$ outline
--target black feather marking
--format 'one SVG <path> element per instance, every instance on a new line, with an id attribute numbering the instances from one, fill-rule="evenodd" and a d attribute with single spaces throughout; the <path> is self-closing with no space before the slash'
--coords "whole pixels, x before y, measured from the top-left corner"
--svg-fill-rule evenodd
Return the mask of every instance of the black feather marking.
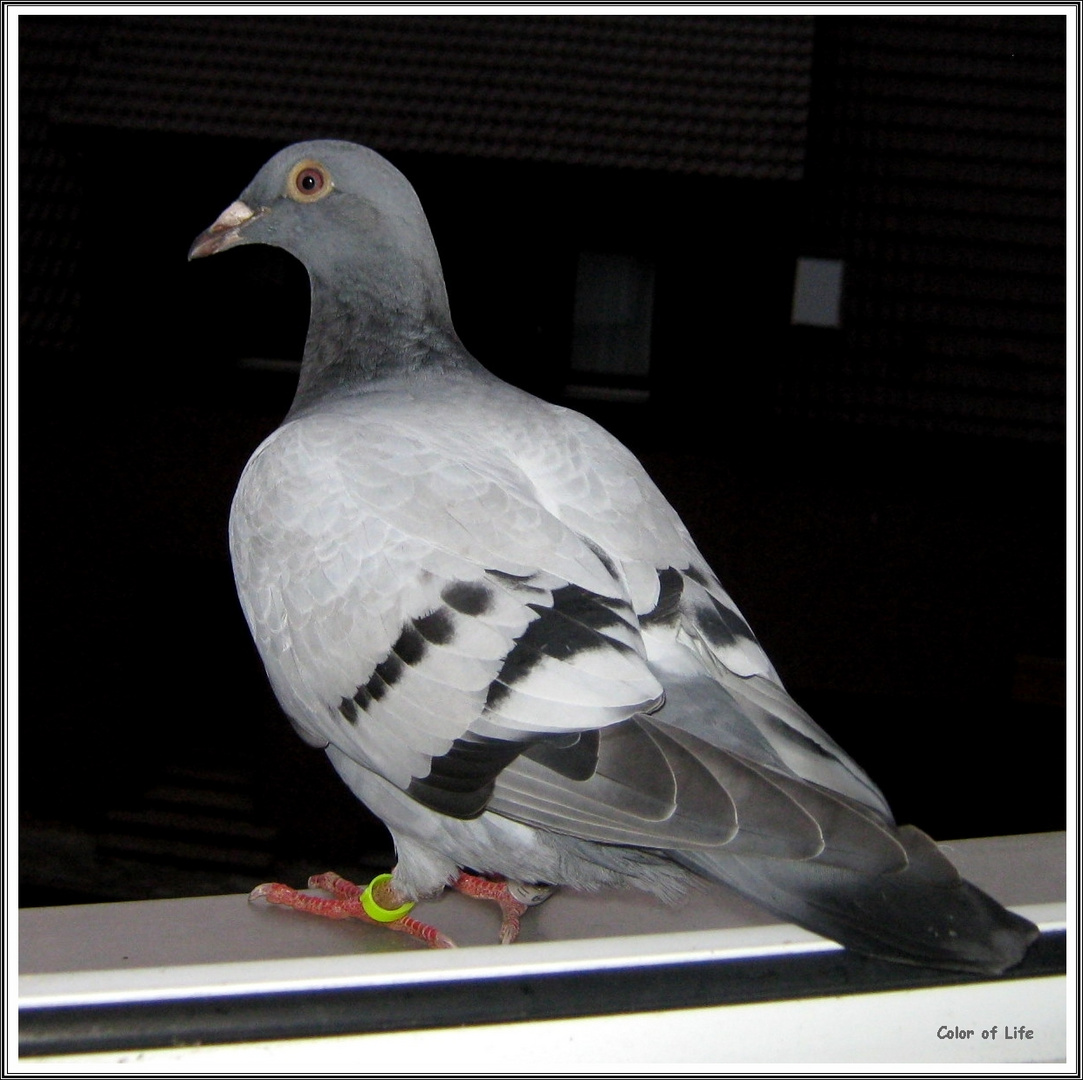
<path id="1" fill-rule="evenodd" d="M 364 710 L 372 700 L 380 701 L 386 694 L 388 689 L 396 684 L 402 677 L 408 665 L 414 665 L 422 659 L 427 648 L 425 641 L 420 633 L 412 627 L 405 627 L 386 657 L 377 665 L 366 683 L 357 687 L 352 700 Z"/>
<path id="2" fill-rule="evenodd" d="M 487 612 L 492 607 L 492 594 L 488 586 L 481 582 L 452 582 L 441 591 L 441 598 L 453 609 L 469 616 L 478 616 Z"/>
<path id="3" fill-rule="evenodd" d="M 646 624 L 663 624 L 673 621 L 678 616 L 680 600 L 683 592 L 683 577 L 678 570 L 670 567 L 658 572 L 659 586 L 659 596 L 655 607 L 640 620 Z"/>
<path id="4" fill-rule="evenodd" d="M 388 689 L 388 684 L 381 678 L 377 669 L 369 679 L 363 688 L 358 686 L 358 695 L 363 691 L 367 694 L 369 699 L 379 701 L 384 697 Z M 354 699 L 357 700 L 357 694 Z"/>
<path id="5" fill-rule="evenodd" d="M 711 583 L 706 575 L 692 566 L 685 568 L 684 574 L 690 579 L 704 588 L 708 588 Z"/>
<path id="6" fill-rule="evenodd" d="M 697 625 L 714 647 L 730 646 L 740 638 L 755 640 L 751 630 L 741 617 L 711 597 L 711 606 L 697 605 L 694 610 L 694 615 Z"/>
<path id="7" fill-rule="evenodd" d="M 430 614 L 413 620 L 414 627 L 425 640 L 435 645 L 445 645 L 451 641 L 454 636 L 454 621 L 445 608 L 441 609 Z"/>
<path id="8" fill-rule="evenodd" d="M 620 609 L 630 611 L 629 606 L 621 599 L 603 596 L 589 591 L 575 585 L 568 584 L 552 592 L 553 601 L 551 609 L 532 604 L 527 605 L 540 613 L 551 610 L 567 617 L 590 629 L 600 630 L 627 622 L 622 616 L 616 613 Z"/>
<path id="9" fill-rule="evenodd" d="M 604 647 L 632 651 L 629 646 L 603 633 L 604 629 L 627 623 L 613 608 L 627 608 L 623 601 L 594 594 L 578 586 L 568 584 L 552 592 L 552 607 L 531 603 L 526 605 L 539 614 L 525 629 L 506 656 L 497 678 L 490 684 L 486 705 L 492 709 L 507 697 L 510 686 L 526 677 L 545 658 L 564 661 L 581 652 Z"/>
<path id="10" fill-rule="evenodd" d="M 530 581 L 533 576 L 532 574 L 518 575 L 493 569 L 486 569 L 486 574 L 498 580 L 502 583 L 513 586 L 521 586 Z"/>
<path id="11" fill-rule="evenodd" d="M 530 746 L 523 755 L 571 780 L 584 781 L 592 777 L 597 769 L 599 748 L 599 731 L 593 730 L 564 737 L 542 740 Z"/>
<path id="12" fill-rule="evenodd" d="M 359 721 L 360 715 L 358 706 L 352 699 L 343 697 L 337 709 L 348 722 L 355 724 Z"/>
<path id="13" fill-rule="evenodd" d="M 406 667 L 400 658 L 392 652 L 382 661 L 376 667 L 373 678 L 379 678 L 388 687 L 392 686 L 400 679 Z M 372 678 L 368 684 L 371 692 Z"/>
<path id="14" fill-rule="evenodd" d="M 584 542 L 596 556 L 602 564 L 611 578 L 617 581 L 621 579 L 615 563 L 608 553 L 598 545 L 588 539 L 584 538 Z"/>
<path id="15" fill-rule="evenodd" d="M 486 574 L 506 590 L 510 592 L 538 597 L 548 596 L 548 590 L 533 583 L 535 579 L 534 575 L 516 575 L 495 570 L 487 569 Z"/>
<path id="16" fill-rule="evenodd" d="M 495 710 L 511 693 L 508 685 L 499 678 L 490 683 L 487 693 L 486 704 L 486 709 Z M 501 677 L 504 673 L 504 669 L 508 667 L 508 661 L 512 656 L 509 652 L 501 671 Z M 518 677 L 522 677 L 529 668 L 524 668 Z M 509 681 L 514 681 L 515 676 L 509 675 Z"/>
<path id="17" fill-rule="evenodd" d="M 413 779 L 407 789 L 407 794 L 429 808 L 459 819 L 474 819 L 483 812 L 492 794 L 496 777 L 525 749 L 525 744 L 476 735 L 455 740 L 448 752 L 431 760 L 429 775 Z"/>
<path id="18" fill-rule="evenodd" d="M 404 663 L 414 667 L 423 657 L 427 650 L 427 644 L 420 632 L 413 626 L 404 627 L 398 639 L 392 647 L 392 652 Z"/>

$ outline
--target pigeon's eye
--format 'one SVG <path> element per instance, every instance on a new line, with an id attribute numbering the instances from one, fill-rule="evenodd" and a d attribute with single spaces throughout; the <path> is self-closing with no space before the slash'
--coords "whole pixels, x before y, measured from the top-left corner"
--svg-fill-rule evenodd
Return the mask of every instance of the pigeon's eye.
<path id="1" fill-rule="evenodd" d="M 311 160 L 302 160 L 291 169 L 287 182 L 286 194 L 293 200 L 301 202 L 313 202 L 322 198 L 332 190 L 333 186 L 329 173 L 323 165 Z"/>

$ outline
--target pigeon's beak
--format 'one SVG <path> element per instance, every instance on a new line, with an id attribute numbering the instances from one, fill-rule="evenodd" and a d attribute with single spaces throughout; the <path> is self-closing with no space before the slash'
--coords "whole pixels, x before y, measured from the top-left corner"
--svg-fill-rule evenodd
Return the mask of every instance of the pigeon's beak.
<path id="1" fill-rule="evenodd" d="M 235 201 L 219 216 L 213 224 L 196 238 L 188 254 L 189 260 L 215 254 L 245 241 L 242 232 L 243 228 L 263 215 L 266 211 L 262 209 L 255 211 L 242 201 Z"/>

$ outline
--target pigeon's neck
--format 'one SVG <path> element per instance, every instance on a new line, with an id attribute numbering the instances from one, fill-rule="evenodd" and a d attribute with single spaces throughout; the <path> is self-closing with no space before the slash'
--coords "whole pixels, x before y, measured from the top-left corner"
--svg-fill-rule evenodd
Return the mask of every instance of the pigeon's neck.
<path id="1" fill-rule="evenodd" d="M 329 399 L 363 391 L 391 379 L 403 378 L 420 371 L 441 368 L 458 368 L 475 363 L 461 346 L 453 329 L 442 285 L 438 290 L 389 288 L 386 279 L 377 290 L 355 284 L 335 285 L 312 274 L 310 321 L 301 373 L 290 415 Z"/>

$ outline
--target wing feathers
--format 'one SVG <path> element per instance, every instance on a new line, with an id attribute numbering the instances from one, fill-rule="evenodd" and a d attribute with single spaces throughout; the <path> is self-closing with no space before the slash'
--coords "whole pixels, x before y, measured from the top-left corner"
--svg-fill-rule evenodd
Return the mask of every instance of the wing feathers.
<path id="1" fill-rule="evenodd" d="M 571 781 L 538 762 L 520 756 L 498 778 L 491 803 L 493 811 L 586 839 L 658 847 L 682 844 L 718 844 L 719 834 L 733 833 L 734 815 L 726 796 L 706 770 L 679 746 L 633 720 L 601 732 L 598 764 L 593 776 L 583 781 Z"/>
<path id="2" fill-rule="evenodd" d="M 707 846 L 798 859 L 816 858 L 827 846 L 839 860 L 872 848 L 878 866 L 898 863 L 898 849 L 872 821 L 849 808 L 848 797 L 881 811 L 882 801 L 857 767 L 790 700 L 739 611 L 706 566 L 675 516 L 634 463 L 614 487 L 539 460 L 529 481 L 512 465 L 519 447 L 465 464 L 475 444 L 428 422 L 422 433 L 391 423 L 401 401 L 355 439 L 356 420 L 334 410 L 284 426 L 252 460 L 234 502 L 238 586 L 274 682 L 296 722 L 313 741 L 329 740 L 429 808 L 465 820 L 490 810 L 587 839 L 656 847 Z M 604 439 L 591 427 L 575 437 Z M 622 507 L 647 515 L 637 522 Z"/>

